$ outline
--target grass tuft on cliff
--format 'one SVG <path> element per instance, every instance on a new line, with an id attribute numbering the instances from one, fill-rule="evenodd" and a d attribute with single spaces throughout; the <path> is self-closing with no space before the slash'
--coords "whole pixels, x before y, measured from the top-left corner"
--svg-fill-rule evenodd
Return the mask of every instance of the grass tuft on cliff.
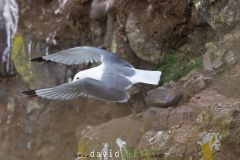
<path id="1" fill-rule="evenodd" d="M 202 56 L 194 57 L 187 56 L 180 52 L 175 50 L 172 50 L 167 53 L 166 53 L 164 58 L 162 62 L 158 67 L 158 69 L 162 71 L 162 74 L 161 83 L 166 83 L 172 80 L 176 81 L 177 80 L 189 73 L 191 70 L 202 67 Z"/>

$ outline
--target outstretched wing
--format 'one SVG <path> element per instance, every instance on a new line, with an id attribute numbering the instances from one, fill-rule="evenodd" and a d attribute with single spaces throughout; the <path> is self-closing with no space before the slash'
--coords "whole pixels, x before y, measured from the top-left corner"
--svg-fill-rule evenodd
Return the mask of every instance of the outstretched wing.
<path id="1" fill-rule="evenodd" d="M 31 61 L 39 61 L 37 62 L 44 61 L 51 61 L 68 65 L 71 65 L 87 63 L 92 63 L 97 62 L 95 63 L 101 62 L 107 64 L 112 64 L 129 67 L 133 67 L 131 65 L 122 59 L 117 55 L 105 50 L 98 48 L 91 47 L 87 46 L 80 46 L 82 47 L 78 47 L 72 48 L 55 53 L 54 54 L 50 54 L 45 56 L 32 59 Z"/>
<path id="2" fill-rule="evenodd" d="M 54 87 L 50 88 L 27 91 L 21 92 L 27 95 L 33 95 L 33 94 L 42 98 L 58 100 L 63 100 L 72 99 L 76 98 L 80 96 L 84 96 L 93 97 L 97 99 L 100 99 L 108 101 L 119 102 L 124 102 L 128 101 L 129 97 L 129 96 L 126 92 L 110 87 L 104 83 L 100 81 L 90 78 L 87 78 L 73 82 L 64 84 Z"/>

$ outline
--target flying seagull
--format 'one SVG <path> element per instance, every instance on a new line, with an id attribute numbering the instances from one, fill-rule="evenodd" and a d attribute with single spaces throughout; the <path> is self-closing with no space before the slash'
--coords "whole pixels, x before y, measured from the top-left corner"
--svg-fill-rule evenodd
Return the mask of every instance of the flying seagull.
<path id="1" fill-rule="evenodd" d="M 130 64 L 126 61 L 122 59 L 117 55 L 108 51 L 98 48 L 91 47 L 87 46 L 82 46 L 65 50 L 52 54 L 32 59 L 31 61 L 50 61 L 59 63 L 67 65 L 71 65 L 87 63 L 102 63 L 96 67 L 95 67 L 78 72 L 74 77 L 72 82 L 63 84 L 52 88 L 40 89 L 26 91 L 22 92 L 27 95 L 34 95 L 43 98 L 57 100 L 62 100 L 73 99 L 80 96 L 85 96 L 103 100 L 107 101 L 118 102 L 127 102 L 130 97 L 127 91 L 131 86 L 137 83 L 144 83 L 148 84 L 157 85 L 160 79 L 161 71 L 151 71 L 136 69 Z"/>

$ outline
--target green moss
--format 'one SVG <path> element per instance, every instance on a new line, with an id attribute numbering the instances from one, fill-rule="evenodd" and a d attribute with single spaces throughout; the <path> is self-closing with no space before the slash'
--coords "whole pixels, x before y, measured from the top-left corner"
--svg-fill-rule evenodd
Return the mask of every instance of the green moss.
<path id="1" fill-rule="evenodd" d="M 203 135 L 202 140 L 199 142 L 197 142 L 201 145 L 202 155 L 202 159 L 205 160 L 213 160 L 213 155 L 217 150 L 218 152 L 220 148 L 219 142 L 220 144 L 221 137 L 219 133 L 210 133 L 204 132 Z M 202 136 L 201 134 L 200 136 Z"/>
<path id="2" fill-rule="evenodd" d="M 163 72 L 161 82 L 165 83 L 170 81 L 173 80 L 175 81 L 184 76 L 192 70 L 198 68 L 202 66 L 202 57 L 189 57 L 179 52 L 173 50 L 167 53 L 166 54 L 163 61 L 158 68 Z"/>
<path id="3" fill-rule="evenodd" d="M 211 149 L 209 144 L 203 144 L 202 147 L 203 156 L 203 160 L 212 160 L 213 158 L 213 153 L 212 149 Z"/>
<path id="4" fill-rule="evenodd" d="M 14 62 L 17 72 L 23 79 L 25 81 L 29 83 L 31 83 L 34 76 L 32 72 L 31 65 L 32 64 L 28 62 L 28 55 L 26 47 L 23 36 L 20 34 L 16 34 L 13 41 L 12 50 L 12 58 Z"/>
<path id="5" fill-rule="evenodd" d="M 80 141 L 78 143 L 77 156 L 80 155 L 85 155 L 87 153 L 86 140 L 87 139 L 80 139 Z M 86 159 L 85 157 L 79 157 L 79 159 L 83 160 L 87 160 Z"/>

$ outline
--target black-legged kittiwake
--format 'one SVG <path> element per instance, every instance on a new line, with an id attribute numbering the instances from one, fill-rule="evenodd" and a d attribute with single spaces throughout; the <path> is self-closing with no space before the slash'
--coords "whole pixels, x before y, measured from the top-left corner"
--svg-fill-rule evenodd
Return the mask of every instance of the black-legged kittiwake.
<path id="1" fill-rule="evenodd" d="M 63 84 L 55 87 L 49 88 L 26 91 L 22 92 L 27 95 L 33 95 L 48 99 L 57 99 L 61 100 L 72 99 L 81 96 L 85 96 L 108 101 L 117 102 L 127 102 L 130 97 L 127 91 L 133 84 L 140 83 L 144 83 L 148 84 L 157 85 L 160 79 L 161 71 L 152 71 L 136 69 L 126 61 L 122 59 L 117 55 L 108 51 L 102 49 L 86 46 L 82 46 L 65 50 L 52 54 L 47 55 L 42 57 L 32 59 L 32 61 L 51 61 L 68 65 L 74 65 L 76 64 L 100 62 L 102 63 L 96 67 L 95 67 L 78 72 L 74 77 L 72 82 Z"/>

